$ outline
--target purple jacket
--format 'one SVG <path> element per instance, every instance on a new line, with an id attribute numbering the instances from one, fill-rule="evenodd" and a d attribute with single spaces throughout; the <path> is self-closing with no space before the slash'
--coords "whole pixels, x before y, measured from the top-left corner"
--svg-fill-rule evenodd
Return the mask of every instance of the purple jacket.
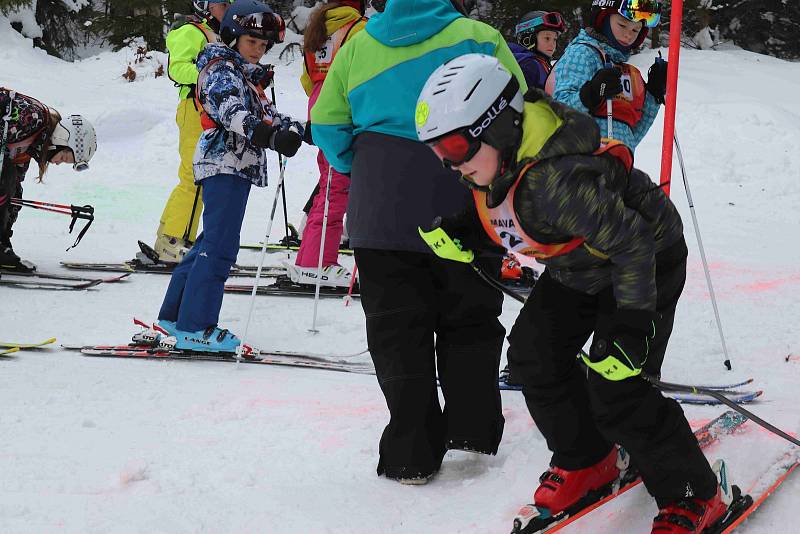
<path id="1" fill-rule="evenodd" d="M 550 69 L 545 67 L 544 63 L 550 64 L 550 60 L 546 56 L 536 51 L 532 51 L 519 44 L 509 41 L 508 45 L 519 65 L 524 75 L 529 88 L 535 87 L 543 90 Z"/>

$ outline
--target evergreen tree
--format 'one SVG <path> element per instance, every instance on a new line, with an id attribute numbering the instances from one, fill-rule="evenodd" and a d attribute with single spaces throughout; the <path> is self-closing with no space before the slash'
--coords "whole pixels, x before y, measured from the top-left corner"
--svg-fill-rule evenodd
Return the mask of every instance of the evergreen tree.
<path id="1" fill-rule="evenodd" d="M 93 30 L 105 35 L 108 42 L 112 45 L 114 50 L 118 50 L 126 46 L 132 38 L 141 37 L 145 40 L 149 49 L 162 51 L 166 49 L 165 40 L 166 33 L 176 13 L 189 13 L 192 5 L 187 1 L 175 0 L 105 0 L 105 11 L 93 20 Z"/>
<path id="2" fill-rule="evenodd" d="M 42 38 L 33 40 L 35 45 L 45 50 L 50 54 L 63 59 L 74 60 L 76 47 L 85 42 L 90 33 L 85 24 L 93 15 L 92 8 L 84 3 L 60 0 L 37 0 L 36 11 L 36 20 L 42 30 Z"/>
<path id="3" fill-rule="evenodd" d="M 27 6 L 31 4 L 31 0 L 0 0 L 0 13 L 7 14 L 10 9 L 22 6 Z"/>

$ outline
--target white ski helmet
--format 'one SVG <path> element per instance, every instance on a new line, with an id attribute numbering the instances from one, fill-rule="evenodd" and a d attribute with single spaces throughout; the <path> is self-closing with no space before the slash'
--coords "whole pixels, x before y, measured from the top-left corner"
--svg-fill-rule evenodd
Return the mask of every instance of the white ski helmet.
<path id="1" fill-rule="evenodd" d="M 56 126 L 51 136 L 50 143 L 52 148 L 65 147 L 72 150 L 74 157 L 74 162 L 73 167 L 76 171 L 80 171 L 88 169 L 88 162 L 90 161 L 97 149 L 96 134 L 94 129 L 91 123 L 80 115 L 74 114 L 62 120 Z"/>
<path id="2" fill-rule="evenodd" d="M 520 130 L 520 115 L 523 110 L 524 100 L 517 80 L 495 57 L 482 54 L 466 54 L 453 59 L 442 65 L 430 75 L 418 99 L 415 116 L 417 134 L 420 141 L 430 144 L 445 135 L 462 129 L 468 138 L 479 139 L 501 150 L 518 135 L 514 130 Z M 508 110 L 516 113 L 503 113 Z"/>

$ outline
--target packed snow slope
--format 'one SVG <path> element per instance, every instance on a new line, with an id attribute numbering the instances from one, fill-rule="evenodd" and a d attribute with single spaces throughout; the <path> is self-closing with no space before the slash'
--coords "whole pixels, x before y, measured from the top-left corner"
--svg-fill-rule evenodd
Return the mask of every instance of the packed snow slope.
<path id="1" fill-rule="evenodd" d="M 95 359 L 54 348 L 19 353 L 0 362 L 0 531 L 5 532 L 116 532 L 507 533 L 517 508 L 529 500 L 550 455 L 518 392 L 503 393 L 506 431 L 497 457 L 449 452 L 438 476 L 425 487 L 407 487 L 376 476 L 377 444 L 388 413 L 375 377 L 309 370 L 233 364 Z M 734 370 L 726 371 L 685 194 L 677 164 L 671 194 L 683 214 L 690 251 L 689 276 L 664 368 L 666 380 L 694 383 L 721 383 L 753 376 L 766 394 L 751 409 L 791 432 L 800 430 L 797 387 L 800 361 L 784 361 L 788 353 L 800 354 L 800 249 L 796 232 L 800 225 L 800 115 L 796 107 L 800 65 L 739 50 L 682 51 L 677 127 Z M 100 146 L 88 172 L 77 175 L 67 166 L 52 168 L 41 185 L 34 182 L 32 170 L 25 182 L 25 198 L 95 206 L 97 220 L 78 248 L 65 252 L 71 241 L 66 217 L 24 209 L 14 233 L 15 250 L 45 271 L 59 271 L 59 260 L 122 261 L 134 255 L 138 238 L 151 243 L 164 204 L 177 178 L 177 131 L 174 120 L 178 92 L 166 78 L 125 81 L 121 77 L 131 52 L 105 53 L 71 64 L 45 55 L 0 19 L 0 84 L 37 97 L 64 113 L 83 113 L 96 125 Z M 125 343 L 135 330 L 130 318 L 155 319 L 169 278 L 159 275 L 135 275 L 125 282 L 78 293 L 0 288 L 0 340 L 28 342 L 56 336 L 61 344 Z M 331 300 L 320 303 L 319 334 L 310 335 L 312 300 L 258 297 L 248 341 L 262 348 L 350 354 L 367 348 L 361 307 Z M 786 451 L 785 443 L 751 426 L 747 436 L 728 437 L 706 451 L 711 458 L 726 457 L 735 481 L 751 488 L 770 461 Z M 740 531 L 750 533 L 796 533 L 795 510 L 800 484 L 795 475 Z M 313 147 L 304 146 L 285 171 L 290 221 L 298 222 L 299 212 L 318 177 Z M 301 58 L 287 64 L 277 57 L 280 46 L 266 58 L 277 67 L 277 106 L 283 111 L 305 119 L 306 100 L 299 83 Z M 252 242 L 262 239 L 278 176 L 275 162 L 270 188 L 252 191 L 242 239 Z M 657 177 L 660 159 L 661 117 L 637 152 L 637 166 Z M 250 296 L 227 295 L 220 324 L 242 335 Z M 644 532 L 656 509 L 651 500 L 639 498 L 643 522 L 609 524 L 583 531 Z M 722 412 L 719 407 L 686 407 L 687 418 L 697 425 Z M 510 328 L 521 306 L 507 298 L 502 321 Z M 648 51 L 633 58 L 645 72 L 656 53 Z M 242 252 L 239 263 L 256 263 L 257 253 Z M 270 253 L 267 264 L 278 264 L 285 256 Z M 280 214 L 272 238 L 284 232 Z"/>

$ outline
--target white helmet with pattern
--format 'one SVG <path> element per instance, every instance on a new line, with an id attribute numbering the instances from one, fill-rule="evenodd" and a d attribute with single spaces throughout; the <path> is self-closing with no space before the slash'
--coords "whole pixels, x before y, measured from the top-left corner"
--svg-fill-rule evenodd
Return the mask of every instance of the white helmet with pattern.
<path id="1" fill-rule="evenodd" d="M 88 169 L 88 163 L 91 159 L 96 151 L 97 147 L 96 135 L 95 130 L 91 123 L 80 115 L 74 114 L 63 119 L 58 123 L 51 136 L 50 143 L 53 148 L 63 147 L 71 149 L 74 157 L 73 169 L 80 171 Z"/>

